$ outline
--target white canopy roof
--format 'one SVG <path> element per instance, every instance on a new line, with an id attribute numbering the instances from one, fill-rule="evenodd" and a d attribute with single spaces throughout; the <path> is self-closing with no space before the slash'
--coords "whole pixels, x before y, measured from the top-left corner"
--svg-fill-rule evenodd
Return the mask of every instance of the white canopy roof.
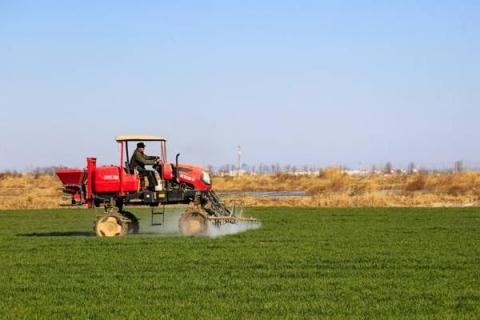
<path id="1" fill-rule="evenodd" d="M 165 141 L 167 140 L 163 137 L 159 136 L 139 135 L 120 135 L 115 138 L 117 142 L 128 141 Z"/>

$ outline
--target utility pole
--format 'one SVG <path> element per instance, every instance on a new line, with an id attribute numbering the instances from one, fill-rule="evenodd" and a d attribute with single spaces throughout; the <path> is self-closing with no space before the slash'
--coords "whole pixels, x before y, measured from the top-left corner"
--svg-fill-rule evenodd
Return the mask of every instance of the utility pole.
<path id="1" fill-rule="evenodd" d="M 237 176 L 240 176 L 241 162 L 241 146 L 238 146 L 237 151 L 238 160 L 237 167 Z"/>

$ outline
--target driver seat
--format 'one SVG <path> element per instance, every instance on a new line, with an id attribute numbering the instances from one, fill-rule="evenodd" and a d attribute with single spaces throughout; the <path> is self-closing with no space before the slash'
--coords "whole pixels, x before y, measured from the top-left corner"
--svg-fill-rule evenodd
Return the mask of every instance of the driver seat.
<path id="1" fill-rule="evenodd" d="M 130 168 L 128 161 L 125 161 L 125 163 L 124 168 L 126 173 L 129 174 L 133 174 L 132 170 Z"/>

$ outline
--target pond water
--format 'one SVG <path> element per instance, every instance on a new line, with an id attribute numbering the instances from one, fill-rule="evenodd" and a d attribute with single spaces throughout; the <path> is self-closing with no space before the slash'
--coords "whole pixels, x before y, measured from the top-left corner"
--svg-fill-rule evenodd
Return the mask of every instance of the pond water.
<path id="1" fill-rule="evenodd" d="M 250 191 L 246 192 L 220 192 L 218 193 L 220 197 L 226 197 L 224 198 L 235 197 L 248 197 L 265 198 L 272 197 L 295 197 L 308 196 L 307 192 L 301 191 Z"/>

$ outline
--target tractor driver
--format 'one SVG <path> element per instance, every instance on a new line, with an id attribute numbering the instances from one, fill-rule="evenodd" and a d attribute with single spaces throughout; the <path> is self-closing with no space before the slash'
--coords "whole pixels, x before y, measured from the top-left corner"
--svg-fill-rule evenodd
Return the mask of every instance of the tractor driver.
<path id="1" fill-rule="evenodd" d="M 131 158 L 130 165 L 130 170 L 138 170 L 141 180 L 141 188 L 144 189 L 144 177 L 147 177 L 149 184 L 149 189 L 154 190 L 157 184 L 157 180 L 153 170 L 148 170 L 144 167 L 147 165 L 154 165 L 159 163 L 159 157 L 149 156 L 144 153 L 145 145 L 143 142 L 139 142 L 135 151 Z"/>

